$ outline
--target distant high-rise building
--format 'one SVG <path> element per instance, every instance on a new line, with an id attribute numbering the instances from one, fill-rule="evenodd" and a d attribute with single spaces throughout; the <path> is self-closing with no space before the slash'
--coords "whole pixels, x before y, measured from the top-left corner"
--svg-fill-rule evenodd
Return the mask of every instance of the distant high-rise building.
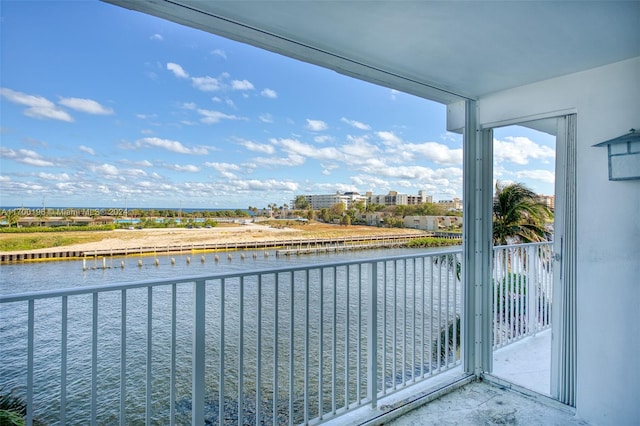
<path id="1" fill-rule="evenodd" d="M 451 200 L 440 200 L 437 204 L 449 210 L 462 211 L 463 207 L 461 198 L 454 198 Z"/>
<path id="2" fill-rule="evenodd" d="M 342 193 L 338 192 L 334 194 L 303 195 L 309 204 L 310 208 L 316 210 L 324 208 L 329 208 L 338 203 L 343 203 L 348 210 L 355 202 L 362 201 L 366 204 L 367 202 L 367 197 L 355 192 L 348 192 Z M 291 205 L 295 205 L 295 199 L 291 201 Z"/>
<path id="3" fill-rule="evenodd" d="M 538 202 L 544 205 L 548 208 L 553 211 L 555 208 L 555 196 L 553 195 L 538 195 Z"/>
<path id="4" fill-rule="evenodd" d="M 389 191 L 389 193 L 384 195 L 375 195 L 371 192 L 367 192 L 366 195 L 370 204 L 378 204 L 387 206 L 400 205 L 415 205 L 432 202 L 432 196 L 426 194 L 426 191 L 420 190 L 417 195 L 401 194 L 396 191 Z"/>

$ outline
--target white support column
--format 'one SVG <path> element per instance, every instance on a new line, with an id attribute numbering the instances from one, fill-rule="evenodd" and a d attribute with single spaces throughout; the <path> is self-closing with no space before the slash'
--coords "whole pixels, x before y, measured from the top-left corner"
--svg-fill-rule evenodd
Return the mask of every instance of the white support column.
<path id="1" fill-rule="evenodd" d="M 478 375 L 484 372 L 490 372 L 492 368 L 491 300 L 492 222 L 493 182 L 493 152 L 492 129 L 482 130 L 478 129 L 476 102 L 468 99 L 465 103 L 465 124 L 463 153 L 463 200 L 464 204 L 463 235 L 463 364 L 465 372 Z"/>

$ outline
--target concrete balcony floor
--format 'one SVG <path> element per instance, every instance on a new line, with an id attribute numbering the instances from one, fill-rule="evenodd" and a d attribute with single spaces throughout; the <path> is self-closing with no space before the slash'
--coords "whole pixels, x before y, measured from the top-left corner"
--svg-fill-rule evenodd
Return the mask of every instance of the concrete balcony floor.
<path id="1" fill-rule="evenodd" d="M 326 422 L 328 426 L 358 425 L 372 426 L 377 425 L 407 426 L 440 425 L 448 426 L 459 425 L 506 425 L 543 426 L 589 425 L 575 416 L 575 410 L 550 398 L 551 330 L 546 330 L 494 351 L 493 374 L 485 376 L 483 381 L 476 381 L 473 376 L 465 375 L 460 366 L 440 374 L 430 379 L 380 399 L 377 408 L 373 410 L 367 406 Z"/>
<path id="2" fill-rule="evenodd" d="M 400 417 L 385 424 L 395 426 L 407 426 L 442 425 L 446 426 L 461 425 L 529 425 L 533 426 L 568 425 L 586 425 L 588 424 L 576 418 L 572 409 L 550 401 L 545 401 L 490 383 L 477 381 L 466 385 Z"/>
<path id="3" fill-rule="evenodd" d="M 550 393 L 550 377 L 551 331 L 547 330 L 494 351 L 494 372 L 485 382 L 478 381 L 472 382 L 405 414 L 398 418 L 385 424 L 396 426 L 441 425 L 502 425 L 507 424 L 530 425 L 584 425 L 588 424 L 575 417 L 573 409 L 557 402 L 548 397 Z"/>

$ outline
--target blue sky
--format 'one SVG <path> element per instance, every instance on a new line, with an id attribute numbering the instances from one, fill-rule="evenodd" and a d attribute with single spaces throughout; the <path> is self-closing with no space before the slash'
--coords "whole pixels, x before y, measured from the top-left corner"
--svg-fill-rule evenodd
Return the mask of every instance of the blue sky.
<path id="1" fill-rule="evenodd" d="M 0 154 L 0 206 L 43 206 L 74 207 L 120 207 L 246 208 L 289 203 L 296 195 L 354 191 L 384 194 L 391 190 L 412 195 L 423 189 L 437 200 L 462 196 L 462 136 L 447 132 L 445 106 L 358 80 L 233 41 L 97 1 L 1 1 Z M 553 194 L 554 138 L 522 128 L 507 128 L 495 133 L 495 178 L 523 182 L 539 193 Z"/>

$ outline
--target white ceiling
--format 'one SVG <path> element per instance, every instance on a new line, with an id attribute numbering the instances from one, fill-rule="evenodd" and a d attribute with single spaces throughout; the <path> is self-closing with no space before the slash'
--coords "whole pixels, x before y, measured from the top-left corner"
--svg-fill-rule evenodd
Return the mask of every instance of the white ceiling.
<path id="1" fill-rule="evenodd" d="M 490 93 L 635 57 L 640 56 L 640 1 L 305 1 L 108 0 L 104 1 L 157 16 L 329 68 L 345 74 L 445 103 L 465 98 L 475 99 Z"/>

